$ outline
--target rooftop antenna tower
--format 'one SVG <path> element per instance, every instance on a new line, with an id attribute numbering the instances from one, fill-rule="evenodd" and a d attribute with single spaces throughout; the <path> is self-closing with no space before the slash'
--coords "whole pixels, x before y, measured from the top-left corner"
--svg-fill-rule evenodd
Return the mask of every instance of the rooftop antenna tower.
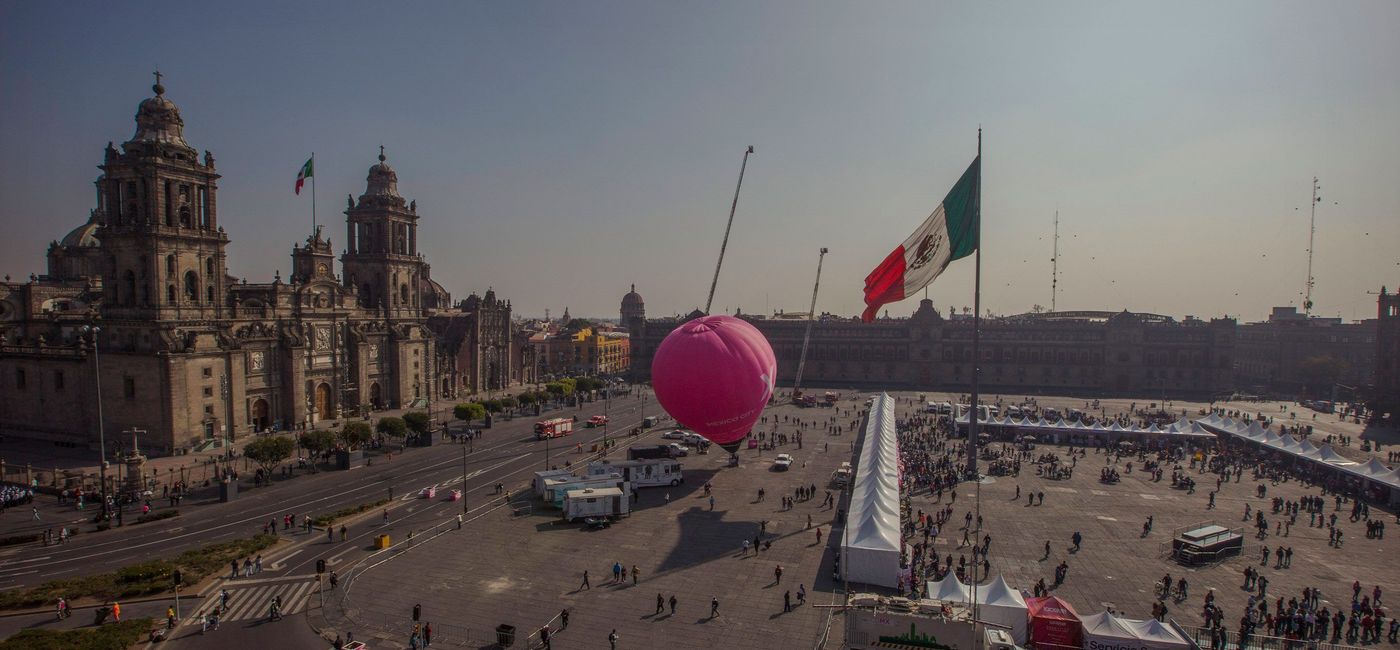
<path id="1" fill-rule="evenodd" d="M 1316 205 L 1322 199 L 1317 195 L 1320 188 L 1318 178 L 1314 176 L 1312 187 L 1312 198 L 1310 208 L 1310 230 L 1308 252 L 1307 276 L 1303 306 L 1305 315 L 1311 315 L 1313 304 L 1311 297 L 1315 282 L 1312 269 L 1313 265 L 1314 245 L 1316 228 L 1315 223 Z"/>
<path id="2" fill-rule="evenodd" d="M 1052 257 L 1052 291 L 1051 312 L 1056 312 L 1058 269 L 1058 243 L 1059 239 L 1058 232 L 1058 208 L 1055 212 Z"/>

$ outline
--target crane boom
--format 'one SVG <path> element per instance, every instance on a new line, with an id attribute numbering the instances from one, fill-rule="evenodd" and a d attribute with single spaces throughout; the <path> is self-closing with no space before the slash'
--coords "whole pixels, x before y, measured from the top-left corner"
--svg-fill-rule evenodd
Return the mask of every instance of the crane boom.
<path id="1" fill-rule="evenodd" d="M 815 308 L 819 287 L 822 264 L 824 257 L 828 252 L 828 248 L 822 247 L 819 253 L 819 258 L 811 303 L 797 370 L 794 383 L 793 393 L 794 397 L 800 396 L 800 387 L 811 333 L 815 317 Z"/>

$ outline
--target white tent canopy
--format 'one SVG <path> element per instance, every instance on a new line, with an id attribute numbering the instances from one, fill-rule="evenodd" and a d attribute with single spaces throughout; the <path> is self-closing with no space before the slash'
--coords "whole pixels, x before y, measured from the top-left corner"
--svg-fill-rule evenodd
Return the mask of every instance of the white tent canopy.
<path id="1" fill-rule="evenodd" d="M 985 620 L 1009 627 L 1011 636 L 1017 645 L 1025 646 L 1027 638 L 1027 629 L 1028 609 L 1023 595 L 1008 585 L 1002 576 L 998 576 L 995 580 L 985 587 L 979 587 L 976 598 L 980 606 L 981 617 Z"/>
<path id="2" fill-rule="evenodd" d="M 971 587 L 961 582 L 954 573 L 949 572 L 941 581 L 929 581 L 927 585 L 928 599 L 960 603 L 972 603 Z"/>
<path id="3" fill-rule="evenodd" d="M 842 546 L 844 575 L 848 581 L 891 587 L 897 586 L 900 573 L 901 535 L 901 521 L 899 503 L 899 459 L 894 400 L 883 392 L 872 404 L 867 417 L 861 451 L 855 470 L 855 479 L 846 520 Z"/>
<path id="4" fill-rule="evenodd" d="M 1232 435 L 1252 441 L 1270 449 L 1334 469 L 1348 475 L 1388 488 L 1391 502 L 1400 502 L 1400 468 L 1389 468 L 1375 457 L 1371 457 L 1367 463 L 1358 463 L 1339 454 L 1328 444 L 1316 446 L 1306 438 L 1299 440 L 1288 434 L 1281 435 L 1260 426 L 1256 420 L 1247 427 L 1213 413 L 1208 416 L 1195 421 L 1192 426 L 1200 429 L 1202 425 L 1217 433 Z"/>
<path id="5" fill-rule="evenodd" d="M 1097 421 L 1088 426 L 1081 421 L 1058 420 L 1053 422 L 1042 419 L 1017 419 L 1009 417 L 1001 418 L 979 418 L 980 426 L 1012 427 L 1025 430 L 1029 433 L 1047 433 L 1076 432 L 1096 435 L 1100 432 L 1111 432 L 1117 434 L 1133 434 L 1166 438 L 1214 438 L 1212 433 L 1192 424 L 1184 418 L 1178 422 L 1163 426 L 1154 423 L 1147 427 L 1141 427 L 1136 424 L 1125 426 L 1114 420 L 1107 427 Z M 965 429 L 969 423 L 969 413 L 954 418 L 955 425 Z"/>

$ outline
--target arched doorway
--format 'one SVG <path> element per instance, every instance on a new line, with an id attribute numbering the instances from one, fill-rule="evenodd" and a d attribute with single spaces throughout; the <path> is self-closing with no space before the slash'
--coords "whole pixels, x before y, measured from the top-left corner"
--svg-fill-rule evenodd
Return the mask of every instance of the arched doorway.
<path id="1" fill-rule="evenodd" d="M 252 406 L 252 414 L 251 423 L 255 431 L 263 431 L 270 427 L 269 403 L 264 399 L 260 398 L 255 400 Z"/>
<path id="2" fill-rule="evenodd" d="M 376 382 L 375 383 L 371 383 L 369 391 L 369 402 L 373 409 L 383 409 L 383 404 L 382 393 L 380 385 Z"/>
<path id="3" fill-rule="evenodd" d="M 315 389 L 314 402 L 316 409 L 317 418 L 321 420 L 332 419 L 336 417 L 336 415 L 331 395 L 331 387 L 326 383 L 319 383 Z"/>

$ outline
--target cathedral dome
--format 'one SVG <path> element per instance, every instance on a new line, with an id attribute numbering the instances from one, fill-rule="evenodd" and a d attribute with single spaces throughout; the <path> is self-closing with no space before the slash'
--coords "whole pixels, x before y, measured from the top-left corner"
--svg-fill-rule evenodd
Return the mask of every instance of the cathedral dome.
<path id="1" fill-rule="evenodd" d="M 622 305 L 624 308 L 631 307 L 640 307 L 644 306 L 644 301 L 641 295 L 636 292 L 635 288 L 635 284 L 633 284 L 630 291 L 622 298 Z"/>
<path id="2" fill-rule="evenodd" d="M 369 197 L 386 197 L 403 200 L 397 189 L 397 176 L 393 169 L 387 164 L 385 156 L 381 145 L 377 164 L 373 165 L 369 170 L 366 190 L 362 198 Z"/>
<path id="3" fill-rule="evenodd" d="M 171 101 L 163 96 L 165 89 L 158 81 L 152 88 L 156 95 L 140 102 L 135 118 L 137 125 L 136 133 L 128 143 L 152 143 L 174 145 L 193 152 L 193 148 L 183 139 L 183 122 L 178 107 Z"/>
<path id="4" fill-rule="evenodd" d="M 91 218 L 89 221 L 74 229 L 64 236 L 60 243 L 63 247 L 73 247 L 94 248 L 99 246 L 99 241 L 96 235 L 97 230 L 99 226 L 95 218 Z"/>

